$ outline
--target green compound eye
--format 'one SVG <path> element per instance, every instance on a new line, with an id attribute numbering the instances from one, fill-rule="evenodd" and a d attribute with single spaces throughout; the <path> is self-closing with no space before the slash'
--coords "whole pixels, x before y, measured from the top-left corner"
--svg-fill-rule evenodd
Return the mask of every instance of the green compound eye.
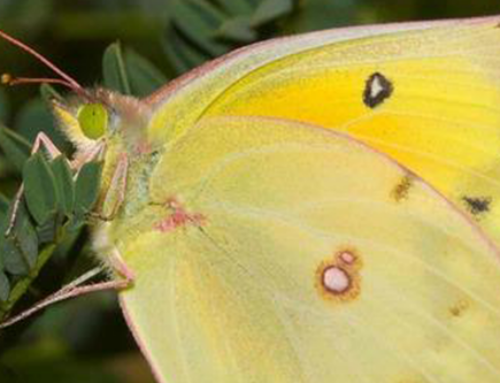
<path id="1" fill-rule="evenodd" d="M 77 118 L 79 122 L 81 128 L 85 136 L 91 139 L 97 139 L 103 136 L 107 130 L 108 120 L 108 113 L 105 107 L 101 104 L 86 104 L 78 110 Z"/>

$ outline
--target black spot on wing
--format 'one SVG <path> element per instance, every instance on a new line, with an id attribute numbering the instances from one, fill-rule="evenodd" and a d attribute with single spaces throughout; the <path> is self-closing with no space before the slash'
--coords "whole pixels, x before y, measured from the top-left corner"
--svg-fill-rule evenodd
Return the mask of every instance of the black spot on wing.
<path id="1" fill-rule="evenodd" d="M 470 213 L 477 216 L 490 210 L 491 206 L 492 199 L 489 197 L 475 197 L 465 196 L 461 198 L 465 203 L 467 208 Z"/>
<path id="2" fill-rule="evenodd" d="M 365 87 L 363 94 L 363 101 L 365 105 L 373 109 L 381 104 L 393 94 L 394 88 L 393 84 L 389 79 L 379 72 L 375 72 L 366 80 Z"/>

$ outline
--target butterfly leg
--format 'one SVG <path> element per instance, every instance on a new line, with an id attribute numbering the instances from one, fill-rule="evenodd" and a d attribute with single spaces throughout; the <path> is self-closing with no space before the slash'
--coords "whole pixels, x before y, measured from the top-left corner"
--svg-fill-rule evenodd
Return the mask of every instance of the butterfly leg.
<path id="1" fill-rule="evenodd" d="M 31 152 L 33 154 L 39 151 L 42 146 L 46 149 L 51 159 L 53 159 L 61 155 L 61 152 L 46 134 L 40 131 L 36 137 Z M 5 233 L 6 236 L 10 234 L 11 231 L 14 226 L 22 197 L 24 189 L 24 184 L 21 185 L 15 196 L 13 208 L 9 220 L 9 224 L 7 229 Z"/>
<path id="2" fill-rule="evenodd" d="M 100 210 L 95 216 L 100 219 L 107 221 L 113 220 L 119 210 L 125 198 L 125 194 L 127 183 L 127 178 L 129 162 L 126 154 L 122 154 L 119 159 L 115 169 L 109 186 L 105 193 L 101 203 Z"/>
<path id="3" fill-rule="evenodd" d="M 71 168 L 77 170 L 77 171 L 81 169 L 83 165 L 84 165 L 89 162 L 93 161 L 99 158 L 105 147 L 105 145 L 101 144 L 99 144 L 94 146 L 89 150 L 85 152 L 81 155 L 70 162 Z"/>
<path id="4" fill-rule="evenodd" d="M 117 253 L 110 256 L 110 264 L 113 269 L 119 276 L 115 279 L 98 283 L 82 285 L 107 269 L 103 265 L 90 270 L 61 288 L 61 289 L 42 300 L 30 308 L 0 323 L 0 329 L 6 328 L 27 318 L 47 307 L 53 304 L 75 297 L 94 292 L 113 290 L 120 290 L 130 287 L 133 283 L 134 278 L 133 273 L 125 264 L 122 260 L 117 250 L 114 251 Z"/>
<path id="5" fill-rule="evenodd" d="M 31 153 L 32 155 L 40 150 L 42 143 L 48 152 L 51 158 L 53 159 L 62 154 L 61 152 L 52 141 L 45 133 L 41 132 L 39 132 L 36 137 L 35 140 Z"/>

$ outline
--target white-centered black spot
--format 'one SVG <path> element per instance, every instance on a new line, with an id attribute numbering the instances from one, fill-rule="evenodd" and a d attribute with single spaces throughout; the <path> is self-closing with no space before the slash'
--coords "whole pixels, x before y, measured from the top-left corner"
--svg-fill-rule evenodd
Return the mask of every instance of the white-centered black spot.
<path id="1" fill-rule="evenodd" d="M 465 203 L 470 213 L 474 215 L 479 215 L 486 212 L 490 211 L 492 199 L 489 197 L 475 197 L 465 196 L 461 198 Z"/>
<path id="2" fill-rule="evenodd" d="M 371 108 L 374 108 L 378 106 L 391 96 L 394 90 L 393 85 L 390 80 L 386 78 L 383 74 L 377 72 L 370 75 L 366 82 L 365 87 L 363 94 L 363 101 L 365 105 Z"/>

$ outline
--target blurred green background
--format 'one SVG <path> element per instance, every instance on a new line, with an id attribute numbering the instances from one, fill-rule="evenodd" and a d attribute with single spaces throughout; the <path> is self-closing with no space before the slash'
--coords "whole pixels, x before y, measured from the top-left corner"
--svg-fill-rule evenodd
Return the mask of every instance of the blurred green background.
<path id="1" fill-rule="evenodd" d="M 0 0 L 0 28 L 15 36 L 45 55 L 85 86 L 102 85 L 138 96 L 146 95 L 185 71 L 237 47 L 267 38 L 339 26 L 397 21 L 489 15 L 500 13 L 500 2 L 496 0 L 407 0 L 398 2 L 386 0 L 88 0 Z M 123 321 L 113 293 L 100 293 L 54 306 L 39 315 L 11 328 L 0 331 L 0 382 L 152 382 L 152 377 Z M 47 262 L 36 262 L 24 274 L 9 272 L 8 254 L 0 252 L 0 316 L 6 314 L 9 298 L 13 304 L 12 290 L 16 283 L 28 280 L 16 308 L 26 307 L 92 266 L 92 257 L 88 248 L 86 229 L 82 228 L 69 237 L 57 237 L 55 251 L 50 250 Z M 19 140 L 20 151 L 26 150 L 38 131 L 45 130 L 69 156 L 72 148 L 56 130 L 38 86 L 0 87 L 0 140 Z M 8 72 L 20 76 L 53 76 L 49 70 L 17 48 L 0 40 L 0 73 Z M 0 141 L 0 220 L 6 217 L 9 202 L 22 179 L 18 159 Z M 39 250 L 47 249 L 49 242 L 39 246 Z"/>

